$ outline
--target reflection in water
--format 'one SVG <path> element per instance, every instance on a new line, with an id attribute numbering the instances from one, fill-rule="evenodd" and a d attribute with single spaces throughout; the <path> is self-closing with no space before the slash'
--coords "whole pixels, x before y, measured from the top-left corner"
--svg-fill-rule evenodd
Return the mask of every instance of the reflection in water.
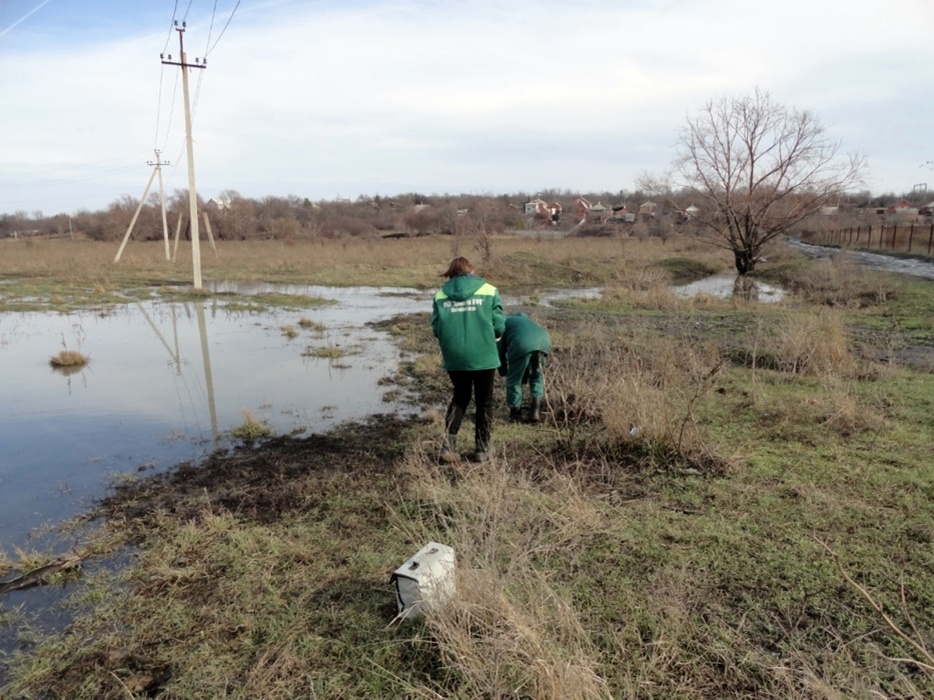
<path id="1" fill-rule="evenodd" d="M 207 395 L 207 403 L 210 416 L 211 432 L 216 444 L 219 435 L 213 378 L 211 370 L 209 349 L 207 337 L 207 327 L 204 308 L 204 301 L 196 301 L 194 304 L 197 316 L 202 359 Z M 177 312 L 175 304 L 170 304 L 174 345 L 174 350 L 166 341 L 161 331 L 141 304 L 137 302 L 136 305 L 142 316 L 153 330 L 156 336 L 169 355 L 176 369 L 176 374 L 180 375 L 182 371 L 181 357 L 179 352 Z"/>
<path id="2" fill-rule="evenodd" d="M 201 349 L 205 380 L 207 391 L 208 404 L 212 434 L 216 444 L 219 435 L 216 406 L 214 392 L 213 375 L 211 371 L 210 357 L 207 339 L 207 334 L 203 301 L 195 301 L 199 330 L 199 335 L 201 342 Z"/>
<path id="3" fill-rule="evenodd" d="M 773 303 L 783 300 L 787 294 L 783 289 L 754 279 L 748 276 L 729 273 L 723 273 L 699 280 L 689 284 L 673 287 L 673 292 L 683 298 L 689 298 L 704 295 L 727 299 L 734 298 L 749 301 L 757 301 L 765 303 Z"/>
<path id="4" fill-rule="evenodd" d="M 24 544 L 40 523 L 68 518 L 84 509 L 83 501 L 101 494 L 112 473 L 163 468 L 187 460 L 199 460 L 212 450 L 233 442 L 228 433 L 242 422 L 243 410 L 251 410 L 277 433 L 326 431 L 341 422 L 383 412 L 405 409 L 405 396 L 390 395 L 379 381 L 396 372 L 399 351 L 386 335 L 365 325 L 401 313 L 423 312 L 430 307 L 430 294 L 414 290 L 391 290 L 394 296 L 382 296 L 384 289 L 316 289 L 310 295 L 337 298 L 336 304 L 310 309 L 227 310 L 228 298 L 184 303 L 151 300 L 101 312 L 88 311 L 69 314 L 0 313 L 0 515 L 0 552 Z M 83 351 L 94 357 L 94 364 L 75 376 L 49 371 L 49 349 L 60 345 L 63 334 L 70 339 L 79 332 Z M 340 357 L 340 369 L 325 351 L 337 338 L 341 347 L 360 351 Z M 298 342 L 291 342 L 280 330 L 285 323 L 300 328 Z M 297 322 L 305 317 L 326 332 L 304 329 Z M 302 352 L 309 347 L 319 349 L 324 357 Z M 297 285 L 291 293 L 310 293 Z"/>
<path id="5" fill-rule="evenodd" d="M 758 286 L 752 278 L 747 275 L 740 274 L 736 276 L 733 286 L 733 297 L 747 301 L 759 301 L 759 290 Z"/>
<path id="6" fill-rule="evenodd" d="M 87 364 L 73 365 L 57 365 L 53 364 L 51 367 L 52 372 L 68 377 L 81 372 L 86 368 Z"/>

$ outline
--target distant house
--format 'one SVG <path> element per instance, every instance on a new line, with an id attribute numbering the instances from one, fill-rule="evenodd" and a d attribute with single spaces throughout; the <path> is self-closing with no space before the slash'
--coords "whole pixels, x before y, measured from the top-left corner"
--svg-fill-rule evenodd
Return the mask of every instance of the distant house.
<path id="1" fill-rule="evenodd" d="M 839 212 L 839 206 L 825 206 L 820 208 L 820 214 L 823 216 L 836 216 Z"/>
<path id="2" fill-rule="evenodd" d="M 910 221 L 918 219 L 919 209 L 906 200 L 902 200 L 886 208 L 886 216 L 889 218 L 894 218 L 905 221 Z"/>
<path id="3" fill-rule="evenodd" d="M 225 211 L 232 208 L 232 200 L 227 197 L 219 197 L 217 198 L 212 198 L 205 203 L 205 208 L 209 211 Z"/>
<path id="4" fill-rule="evenodd" d="M 696 216 L 700 213 L 700 209 L 695 205 L 691 204 L 683 211 L 687 218 L 692 218 Z"/>
<path id="5" fill-rule="evenodd" d="M 535 198 L 527 201 L 524 205 L 524 213 L 527 215 L 534 215 L 547 212 L 549 208 L 547 202 L 539 198 Z"/>
<path id="6" fill-rule="evenodd" d="M 656 215 L 657 207 L 656 203 L 651 201 L 647 201 L 640 205 L 639 209 L 639 213 L 642 218 L 654 218 Z"/>
<path id="7" fill-rule="evenodd" d="M 575 211 L 579 219 L 583 219 L 587 217 L 589 212 L 593 205 L 588 200 L 583 197 L 577 197 L 575 200 Z"/>
<path id="8" fill-rule="evenodd" d="M 586 215 L 589 222 L 604 223 L 608 220 L 610 210 L 600 202 L 590 207 L 590 208 Z"/>
<path id="9" fill-rule="evenodd" d="M 636 215 L 634 212 L 630 212 L 625 204 L 611 206 L 612 213 L 610 219 L 612 221 L 627 223 L 634 223 L 636 219 Z"/>

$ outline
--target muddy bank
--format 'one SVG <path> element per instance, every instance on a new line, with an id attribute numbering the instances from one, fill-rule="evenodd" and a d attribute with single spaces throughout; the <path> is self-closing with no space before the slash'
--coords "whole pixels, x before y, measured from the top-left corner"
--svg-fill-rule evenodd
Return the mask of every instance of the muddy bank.
<path id="1" fill-rule="evenodd" d="M 368 490 L 375 487 L 381 488 L 395 477 L 395 465 L 403 453 L 403 432 L 419 420 L 386 414 L 343 425 L 330 432 L 303 437 L 283 436 L 265 440 L 259 446 L 245 445 L 229 451 L 218 451 L 201 463 L 185 462 L 166 472 L 130 483 L 117 485 L 100 503 L 90 516 L 124 523 L 142 536 L 147 530 L 156 514 L 194 522 L 210 513 L 232 513 L 239 519 L 257 522 L 276 522 L 294 511 L 312 509 L 323 492 L 335 487 Z"/>

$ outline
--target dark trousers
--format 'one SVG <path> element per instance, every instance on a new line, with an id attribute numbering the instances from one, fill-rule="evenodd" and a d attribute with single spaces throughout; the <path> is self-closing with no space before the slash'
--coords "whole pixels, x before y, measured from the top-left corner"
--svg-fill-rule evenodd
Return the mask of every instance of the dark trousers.
<path id="1" fill-rule="evenodd" d="M 476 405 L 475 438 L 477 448 L 485 450 L 489 446 L 493 416 L 493 398 L 495 369 L 471 371 L 449 371 L 448 373 L 453 385 L 453 395 L 447 409 L 445 422 L 448 434 L 457 435 L 472 395 Z"/>

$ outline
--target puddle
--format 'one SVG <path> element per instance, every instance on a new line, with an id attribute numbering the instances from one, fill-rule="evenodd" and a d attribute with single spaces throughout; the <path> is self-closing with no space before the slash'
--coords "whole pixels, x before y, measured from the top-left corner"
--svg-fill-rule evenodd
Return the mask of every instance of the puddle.
<path id="1" fill-rule="evenodd" d="M 781 301 L 786 297 L 786 292 L 779 287 L 749 278 L 740 278 L 734 273 L 723 273 L 699 280 L 692 283 L 673 287 L 673 292 L 678 296 L 684 298 L 690 298 L 702 295 L 725 299 L 738 298 L 766 303 L 773 303 Z"/>
<path id="2" fill-rule="evenodd" d="M 515 304 L 522 305 L 530 305 L 553 306 L 554 302 L 575 299 L 600 299 L 603 295 L 603 288 L 584 288 L 586 289 L 549 290 L 533 294 L 513 297 L 504 294 L 502 300 L 508 314 L 510 306 Z"/>

